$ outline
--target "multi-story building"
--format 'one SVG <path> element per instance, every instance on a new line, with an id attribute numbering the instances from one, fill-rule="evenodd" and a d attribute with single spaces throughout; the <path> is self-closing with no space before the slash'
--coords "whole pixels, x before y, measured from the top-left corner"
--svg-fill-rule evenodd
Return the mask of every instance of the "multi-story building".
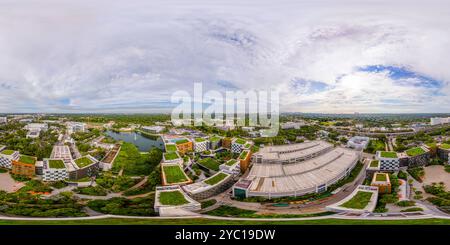
<path id="1" fill-rule="evenodd" d="M 20 175 L 28 177 L 32 177 L 34 176 L 36 171 L 35 166 L 37 159 L 36 157 L 28 156 L 24 155 L 20 155 L 18 159 L 14 160 L 12 160 L 12 174 Z"/>
<path id="2" fill-rule="evenodd" d="M 347 145 L 348 147 L 353 148 L 357 150 L 362 150 L 366 148 L 368 144 L 370 139 L 368 137 L 358 136 L 354 136 L 348 140 Z"/>
<path id="3" fill-rule="evenodd" d="M 0 117 L 0 124 L 6 124 L 8 122 L 7 117 Z"/>
<path id="4" fill-rule="evenodd" d="M 23 128 L 29 131 L 44 131 L 48 130 L 48 124 L 44 123 L 30 123 L 28 124 Z"/>
<path id="5" fill-rule="evenodd" d="M 8 150 L 3 146 L 0 146 L 0 167 L 10 169 L 12 168 L 12 161 L 14 160 L 18 160 L 20 155 L 18 151 Z"/>
<path id="6" fill-rule="evenodd" d="M 426 147 L 424 146 L 420 146 L 422 147 L 415 147 L 407 150 L 399 155 L 402 156 L 407 159 L 408 163 L 408 167 L 426 166 L 429 163 L 431 156 L 430 150 Z"/>
<path id="7" fill-rule="evenodd" d="M 250 150 L 245 150 L 243 151 L 242 151 L 239 157 L 240 165 L 240 169 L 242 173 L 245 173 L 249 167 L 250 165 L 252 153 Z"/>
<path id="8" fill-rule="evenodd" d="M 69 166 L 68 171 L 68 175 L 69 180 L 76 180 L 83 179 L 83 178 L 96 176 L 98 173 L 100 168 L 100 164 L 98 160 L 90 155 L 87 155 L 80 158 L 75 159 Z"/>
<path id="9" fill-rule="evenodd" d="M 289 122 L 283 123 L 280 125 L 281 129 L 298 129 L 302 126 L 306 125 L 306 123 L 302 121 L 300 122 Z"/>
<path id="10" fill-rule="evenodd" d="M 178 152 L 179 152 L 184 155 L 185 154 L 188 152 L 193 151 L 193 143 L 187 139 L 183 139 L 175 142 Z"/>
<path id="11" fill-rule="evenodd" d="M 222 139 L 222 147 L 227 149 L 231 149 L 231 147 L 233 139 L 231 138 L 226 137 Z"/>
<path id="12" fill-rule="evenodd" d="M 217 136 L 213 136 L 209 138 L 209 149 L 215 150 L 221 147 L 221 137 Z"/>
<path id="13" fill-rule="evenodd" d="M 450 144 L 439 144 L 437 150 L 437 155 L 442 159 L 450 164 Z"/>
<path id="14" fill-rule="evenodd" d="M 203 138 L 195 138 L 194 143 L 194 151 L 197 152 L 201 152 L 209 150 L 209 141 Z"/>
<path id="15" fill-rule="evenodd" d="M 391 193 L 391 184 L 389 176 L 387 173 L 375 173 L 372 180 L 371 185 L 372 186 L 378 187 L 378 190 L 380 194 L 387 193 Z"/>
<path id="16" fill-rule="evenodd" d="M 400 161 L 398 156 L 396 152 L 377 151 L 376 154 L 376 158 L 380 163 L 380 170 L 383 171 L 398 171 L 400 166 Z"/>
<path id="17" fill-rule="evenodd" d="M 64 180 L 68 178 L 68 174 L 67 169 L 62 159 L 44 159 L 43 162 L 43 180 L 46 181 L 57 181 Z"/>

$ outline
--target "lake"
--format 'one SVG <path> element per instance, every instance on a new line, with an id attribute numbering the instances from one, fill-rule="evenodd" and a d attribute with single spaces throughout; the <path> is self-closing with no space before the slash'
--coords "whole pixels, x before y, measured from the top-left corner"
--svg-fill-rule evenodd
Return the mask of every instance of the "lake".
<path id="1" fill-rule="evenodd" d="M 158 148 L 162 150 L 164 149 L 164 143 L 161 137 L 157 137 L 157 139 L 155 140 L 145 136 L 139 133 L 131 132 L 119 132 L 107 131 L 106 134 L 107 135 L 115 139 L 116 140 L 118 140 L 130 143 L 136 145 L 141 152 L 146 152 L 153 148 Z"/>

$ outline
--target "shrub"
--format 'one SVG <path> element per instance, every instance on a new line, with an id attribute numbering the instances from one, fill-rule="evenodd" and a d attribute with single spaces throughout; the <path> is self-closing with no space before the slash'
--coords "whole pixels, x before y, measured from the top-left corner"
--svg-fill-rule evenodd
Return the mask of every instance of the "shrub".
<path id="1" fill-rule="evenodd" d="M 407 207 L 414 206 L 415 204 L 415 202 L 414 201 L 404 200 L 402 201 L 400 201 L 395 204 L 398 206 L 403 207 Z"/>

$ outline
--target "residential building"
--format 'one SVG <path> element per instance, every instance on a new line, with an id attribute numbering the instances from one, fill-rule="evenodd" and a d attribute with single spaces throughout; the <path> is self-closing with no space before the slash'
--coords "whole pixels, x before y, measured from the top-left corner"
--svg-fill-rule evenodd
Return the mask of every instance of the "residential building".
<path id="1" fill-rule="evenodd" d="M 303 121 L 299 121 L 301 122 L 289 122 L 281 123 L 280 127 L 282 128 L 280 129 L 300 129 L 300 127 L 305 125 L 307 124 Z"/>
<path id="2" fill-rule="evenodd" d="M 23 128 L 29 131 L 47 131 L 48 129 L 48 124 L 44 123 L 30 123 L 28 124 Z"/>
<path id="3" fill-rule="evenodd" d="M 187 139 L 183 139 L 175 142 L 176 146 L 177 146 L 177 150 L 183 155 L 187 153 L 188 152 L 193 151 L 193 143 Z"/>
<path id="4" fill-rule="evenodd" d="M 69 134 L 75 133 L 78 132 L 85 132 L 86 130 L 86 123 L 78 122 L 67 122 L 66 126 Z"/>
<path id="5" fill-rule="evenodd" d="M 7 117 L 0 117 L 0 124 L 7 124 L 7 121 L 8 123 Z"/>

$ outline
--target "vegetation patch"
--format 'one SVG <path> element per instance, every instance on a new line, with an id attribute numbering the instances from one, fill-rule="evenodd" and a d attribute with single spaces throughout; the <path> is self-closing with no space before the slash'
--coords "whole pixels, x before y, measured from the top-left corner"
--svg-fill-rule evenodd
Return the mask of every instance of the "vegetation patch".
<path id="1" fill-rule="evenodd" d="M 19 162 L 27 164 L 35 164 L 36 160 L 36 158 L 34 157 L 29 156 L 25 155 L 20 155 Z"/>
<path id="2" fill-rule="evenodd" d="M 407 171 L 416 181 L 420 182 L 424 181 L 422 180 L 425 175 L 425 171 L 423 167 L 417 167 L 415 168 L 408 168 Z"/>
<path id="3" fill-rule="evenodd" d="M 238 138 L 235 140 L 235 143 L 242 145 L 246 143 L 246 141 L 244 139 Z"/>
<path id="4" fill-rule="evenodd" d="M 212 206 L 218 202 L 214 199 L 209 199 L 211 200 L 208 200 L 201 202 L 201 208 L 204 209 Z"/>
<path id="5" fill-rule="evenodd" d="M 186 139 L 182 139 L 177 141 L 176 142 L 177 145 L 187 143 L 190 141 Z"/>
<path id="6" fill-rule="evenodd" d="M 159 202 L 163 205 L 169 205 L 174 206 L 183 205 L 189 203 L 181 192 L 177 190 L 178 191 L 168 191 L 160 192 L 159 198 Z"/>
<path id="7" fill-rule="evenodd" d="M 379 163 L 379 161 L 377 160 L 373 160 L 372 162 L 371 160 L 370 167 L 374 168 L 378 167 Z"/>
<path id="8" fill-rule="evenodd" d="M 166 152 L 168 153 L 164 153 L 164 159 L 170 161 L 170 160 L 174 160 L 179 158 L 178 154 L 175 152 Z"/>
<path id="9" fill-rule="evenodd" d="M 107 195 L 107 191 L 103 188 L 101 186 L 97 186 L 93 187 L 94 186 L 90 186 L 88 187 L 78 188 L 74 190 L 74 192 L 79 194 L 93 196 L 105 196 Z"/>
<path id="10" fill-rule="evenodd" d="M 134 175 L 132 176 L 141 175 L 148 175 L 154 171 L 155 167 L 159 164 L 162 158 L 162 152 L 160 149 L 156 148 L 151 149 L 149 154 L 141 154 L 137 147 L 130 143 L 123 143 L 120 152 L 115 160 L 113 164 L 113 171 L 118 172 L 123 168 L 125 175 Z"/>
<path id="11" fill-rule="evenodd" d="M 376 177 L 375 180 L 378 181 L 382 182 L 387 181 L 387 176 L 386 174 L 382 174 L 378 173 L 377 175 L 376 173 Z"/>
<path id="12" fill-rule="evenodd" d="M 440 145 L 440 148 L 445 149 L 450 149 L 450 144 L 444 143 Z"/>
<path id="13" fill-rule="evenodd" d="M 153 210 L 154 203 L 154 199 L 153 195 L 149 195 L 151 196 L 140 198 L 128 199 L 119 197 L 113 198 L 106 200 L 93 200 L 88 203 L 88 207 L 98 212 L 106 214 L 120 215 L 133 216 L 155 216 L 154 209 Z"/>
<path id="14" fill-rule="evenodd" d="M 243 160 L 247 158 L 247 155 L 250 153 L 247 151 L 243 151 L 240 155 L 240 159 Z"/>
<path id="15" fill-rule="evenodd" d="M 234 159 L 232 159 L 228 161 L 225 163 L 227 166 L 232 166 L 238 161 Z"/>
<path id="16" fill-rule="evenodd" d="M 11 155 L 16 151 L 12 150 L 3 150 L 1 153 L 1 154 L 6 155 Z"/>
<path id="17" fill-rule="evenodd" d="M 414 207 L 406 209 L 399 211 L 402 212 L 418 212 L 423 211 L 423 209 L 419 207 Z"/>
<path id="18" fill-rule="evenodd" d="M 173 152 L 177 151 L 177 149 L 175 145 L 173 144 L 168 144 L 164 145 L 166 146 L 166 152 Z"/>
<path id="19" fill-rule="evenodd" d="M 381 157 L 386 158 L 397 158 L 397 154 L 396 152 L 392 152 L 382 151 L 380 154 Z"/>
<path id="20" fill-rule="evenodd" d="M 49 163 L 49 167 L 51 168 L 60 169 L 65 168 L 64 162 L 61 160 L 49 160 L 48 163 Z"/>
<path id="21" fill-rule="evenodd" d="M 420 147 L 416 147 L 414 148 L 413 148 L 406 150 L 406 154 L 409 156 L 413 157 L 414 156 L 420 155 L 426 153 L 426 151 Z"/>
<path id="22" fill-rule="evenodd" d="M 164 176 L 165 174 L 166 182 L 169 184 L 176 183 L 180 183 L 188 181 L 188 180 L 184 172 L 179 165 L 171 165 L 169 166 L 163 166 Z"/>
<path id="23" fill-rule="evenodd" d="M 220 172 L 219 173 L 209 178 L 204 181 L 205 183 L 210 185 L 214 185 L 218 183 L 227 177 L 228 175 L 224 173 Z"/>
<path id="24" fill-rule="evenodd" d="M 368 204 L 373 194 L 372 192 L 360 191 L 358 191 L 354 197 L 341 205 L 341 207 L 349 208 L 354 209 L 364 209 Z"/>

